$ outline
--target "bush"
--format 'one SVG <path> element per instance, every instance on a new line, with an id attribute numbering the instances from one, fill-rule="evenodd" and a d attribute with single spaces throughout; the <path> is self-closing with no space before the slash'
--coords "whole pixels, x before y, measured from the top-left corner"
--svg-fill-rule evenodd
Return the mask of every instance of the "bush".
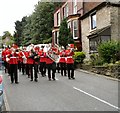
<path id="1" fill-rule="evenodd" d="M 102 65 L 103 64 L 103 60 L 99 57 L 99 55 L 95 53 L 96 54 L 91 54 L 90 57 L 91 64 L 94 66 L 95 65 Z"/>
<path id="2" fill-rule="evenodd" d="M 120 42 L 113 41 L 109 41 L 107 42 L 101 43 L 98 48 L 98 52 L 101 58 L 101 60 L 102 58 L 105 63 L 110 63 L 111 62 L 115 63 L 115 62 L 117 59 L 117 53 L 119 53 L 120 49 Z"/>
<path id="3" fill-rule="evenodd" d="M 74 52 L 74 56 L 73 56 L 75 63 L 83 63 L 83 61 L 85 58 L 85 53 L 83 52 Z"/>

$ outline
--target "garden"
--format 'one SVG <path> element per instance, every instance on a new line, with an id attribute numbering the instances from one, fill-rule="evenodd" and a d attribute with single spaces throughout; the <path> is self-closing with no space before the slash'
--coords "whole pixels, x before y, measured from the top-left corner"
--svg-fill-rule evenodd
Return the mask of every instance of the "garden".
<path id="1" fill-rule="evenodd" d="M 75 61 L 75 68 L 78 68 L 89 71 L 99 74 L 112 77 L 115 78 L 120 79 L 120 41 L 115 41 L 111 40 L 113 41 L 104 42 L 99 45 L 97 49 L 98 51 L 99 52 L 90 54 L 90 58 L 88 59 L 86 59 L 85 54 L 84 52 L 75 52 L 75 55 L 73 57 Z"/>

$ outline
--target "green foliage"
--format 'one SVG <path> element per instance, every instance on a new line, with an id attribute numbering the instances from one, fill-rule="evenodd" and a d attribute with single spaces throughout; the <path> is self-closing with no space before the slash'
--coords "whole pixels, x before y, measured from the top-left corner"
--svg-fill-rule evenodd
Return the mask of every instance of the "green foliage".
<path id="1" fill-rule="evenodd" d="M 5 31 L 3 34 L 2 39 L 3 40 L 7 38 L 8 36 L 8 38 L 12 38 L 12 36 L 10 32 L 9 31 Z"/>
<path id="2" fill-rule="evenodd" d="M 102 65 L 103 64 L 103 60 L 99 57 L 99 55 L 95 53 L 96 54 L 91 54 L 90 57 L 91 65 L 94 65 L 92 66 L 97 65 Z"/>
<path id="3" fill-rule="evenodd" d="M 74 56 L 73 57 L 76 63 L 83 63 L 83 61 L 85 58 L 85 53 L 83 52 L 74 52 Z"/>
<path id="4" fill-rule="evenodd" d="M 99 45 L 98 50 L 99 56 L 100 54 L 101 60 L 102 58 L 104 62 L 107 63 L 113 62 L 114 63 L 117 59 L 117 53 L 120 52 L 120 42 L 112 41 L 107 41 L 109 42 L 105 42 Z"/>
<path id="5" fill-rule="evenodd" d="M 61 23 L 59 33 L 59 38 L 58 36 L 59 40 L 59 43 L 60 45 L 65 47 L 65 49 L 67 45 L 71 43 L 74 43 L 74 41 L 71 33 L 69 28 L 68 28 L 66 19 L 63 19 Z"/>
<path id="6" fill-rule="evenodd" d="M 16 31 L 14 35 L 15 42 L 19 45 L 25 45 L 31 43 L 37 44 L 40 43 L 44 43 L 44 41 L 49 41 L 49 38 L 52 37 L 52 29 L 54 22 L 54 10 L 55 10 L 58 5 L 59 7 L 59 3 L 49 2 L 37 2 L 39 3 L 35 5 L 35 7 L 34 11 L 31 15 L 27 17 L 23 17 L 22 20 L 23 21 L 16 21 L 15 23 L 15 27 Z"/>
<path id="7" fill-rule="evenodd" d="M 14 39 L 10 32 L 9 31 L 5 31 L 2 37 L 2 43 L 7 45 L 8 46 L 13 44 L 14 43 Z"/>
<path id="8" fill-rule="evenodd" d="M 52 38 L 52 37 L 45 40 L 42 41 L 44 42 L 42 43 L 47 44 L 52 42 Z"/>

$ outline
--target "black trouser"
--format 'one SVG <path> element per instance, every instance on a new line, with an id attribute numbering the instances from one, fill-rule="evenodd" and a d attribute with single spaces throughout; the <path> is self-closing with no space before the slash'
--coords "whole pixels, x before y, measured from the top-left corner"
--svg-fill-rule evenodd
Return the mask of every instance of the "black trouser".
<path id="1" fill-rule="evenodd" d="M 40 71 L 42 76 L 45 76 L 46 74 L 46 62 L 40 62 Z"/>
<path id="2" fill-rule="evenodd" d="M 5 73 L 7 73 L 8 68 L 7 67 L 7 63 L 8 62 L 4 61 Z"/>
<path id="3" fill-rule="evenodd" d="M 60 72 L 60 63 L 57 63 L 57 68 L 56 68 L 59 74 Z"/>
<path id="4" fill-rule="evenodd" d="M 31 77 L 31 80 L 33 80 L 33 64 L 28 64 L 28 71 L 29 69 L 28 73 L 28 77 Z"/>
<path id="5" fill-rule="evenodd" d="M 16 64 L 10 64 L 10 70 L 11 82 L 13 83 L 15 79 L 15 83 L 19 82 L 18 81 L 18 74 L 17 69 L 18 65 Z"/>
<path id="6" fill-rule="evenodd" d="M 51 79 L 51 71 L 52 73 L 52 78 L 54 81 L 55 77 L 56 68 L 56 64 L 54 63 L 50 64 L 47 64 L 48 74 L 48 78 Z"/>
<path id="7" fill-rule="evenodd" d="M 25 71 L 26 68 L 24 63 L 22 62 L 21 61 L 22 71 L 23 76 L 24 75 L 26 70 Z M 27 73 L 26 72 L 26 74 L 27 74 Z"/>
<path id="8" fill-rule="evenodd" d="M 63 75 L 63 70 L 64 72 L 64 76 L 66 76 L 66 63 L 60 63 L 61 73 L 62 77 Z"/>
<path id="9" fill-rule="evenodd" d="M 69 78 L 74 78 L 74 64 L 72 62 L 71 64 L 67 64 L 68 77 Z"/>
<path id="10" fill-rule="evenodd" d="M 22 65 L 20 61 L 18 61 L 18 67 L 20 73 L 21 71 Z"/>
<path id="11" fill-rule="evenodd" d="M 34 64 L 34 79 L 37 80 L 38 76 L 37 74 L 38 72 L 38 64 Z M 32 80 L 33 78 L 33 77 L 31 78 Z"/>

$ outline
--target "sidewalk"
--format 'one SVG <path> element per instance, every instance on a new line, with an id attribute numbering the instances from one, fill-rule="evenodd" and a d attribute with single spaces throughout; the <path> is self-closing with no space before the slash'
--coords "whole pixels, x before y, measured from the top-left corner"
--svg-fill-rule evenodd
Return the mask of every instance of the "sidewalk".
<path id="1" fill-rule="evenodd" d="M 77 71 L 86 73 L 90 75 L 99 76 L 104 77 L 111 80 L 120 82 L 120 80 L 116 78 L 112 78 L 112 77 L 99 74 L 94 73 L 86 70 L 80 69 L 74 69 Z"/>

